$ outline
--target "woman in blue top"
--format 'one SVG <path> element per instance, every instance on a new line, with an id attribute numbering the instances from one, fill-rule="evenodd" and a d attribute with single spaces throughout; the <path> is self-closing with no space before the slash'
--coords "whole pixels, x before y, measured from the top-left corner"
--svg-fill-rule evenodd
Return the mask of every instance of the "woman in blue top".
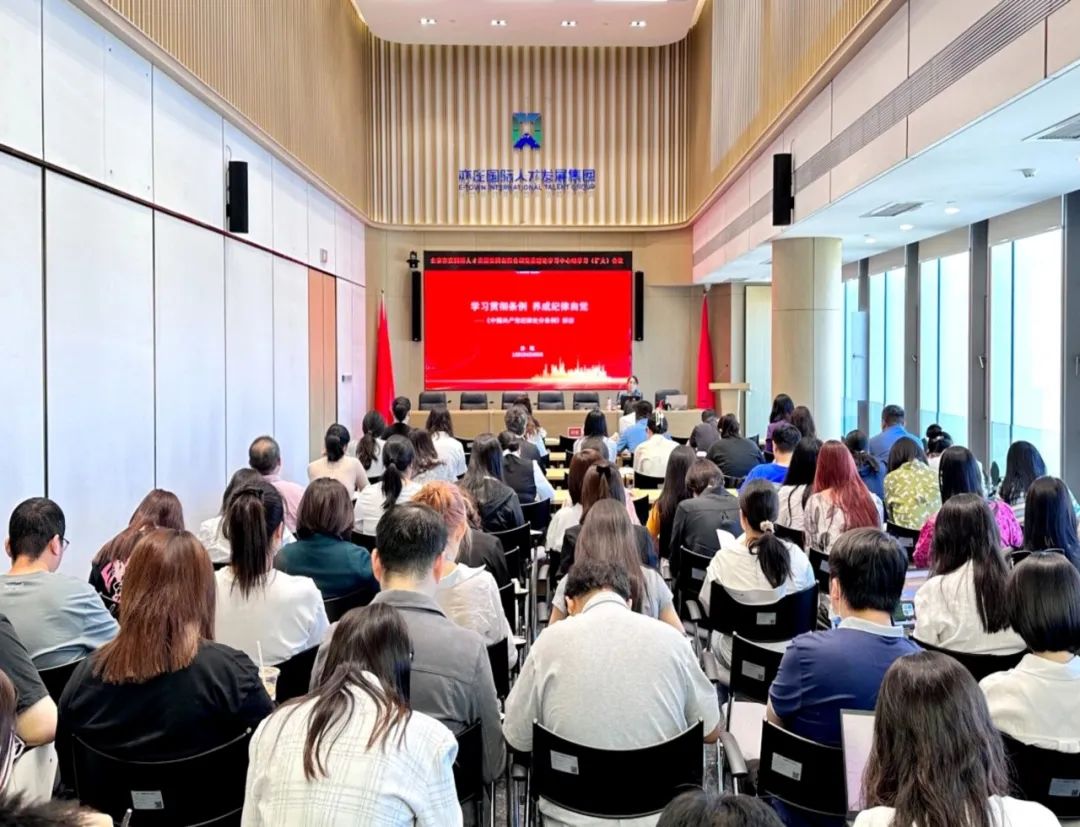
<path id="1" fill-rule="evenodd" d="M 869 453 L 868 448 L 869 441 L 867 435 L 860 430 L 852 430 L 846 436 L 844 442 L 852 456 L 860 477 L 872 493 L 882 500 L 885 498 L 884 479 L 887 471 L 886 466 Z"/>

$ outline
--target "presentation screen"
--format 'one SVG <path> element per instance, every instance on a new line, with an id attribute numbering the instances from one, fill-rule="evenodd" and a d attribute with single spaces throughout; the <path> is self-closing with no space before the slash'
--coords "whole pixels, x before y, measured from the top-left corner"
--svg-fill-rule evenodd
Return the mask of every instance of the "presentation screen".
<path id="1" fill-rule="evenodd" d="M 430 252 L 425 254 L 423 310 L 424 321 L 425 387 L 432 390 L 471 390 L 615 389 L 623 386 L 632 366 L 632 266 L 630 253 L 486 253 Z"/>

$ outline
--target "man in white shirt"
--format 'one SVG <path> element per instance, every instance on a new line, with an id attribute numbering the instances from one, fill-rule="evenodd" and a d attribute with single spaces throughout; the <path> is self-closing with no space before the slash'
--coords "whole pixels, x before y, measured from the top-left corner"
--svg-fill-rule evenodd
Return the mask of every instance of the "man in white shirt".
<path id="1" fill-rule="evenodd" d="M 707 744 L 718 740 L 721 725 L 716 692 L 699 665 L 688 640 L 670 625 L 631 611 L 629 606 L 630 586 L 626 571 L 611 562 L 589 560 L 575 564 L 567 576 L 565 592 L 570 618 L 548 628 L 534 644 L 507 701 L 503 732 L 508 743 L 519 752 L 531 751 L 534 720 L 567 740 L 602 749 L 635 749 L 668 741 L 701 720 Z M 540 812 L 559 823 L 572 825 L 593 824 L 596 820 L 540 800 Z M 656 824 L 655 820 L 634 820 L 634 824 Z"/>
<path id="2" fill-rule="evenodd" d="M 290 532 L 295 532 L 300 502 L 306 487 L 282 478 L 280 473 L 282 465 L 280 447 L 274 438 L 268 435 L 264 435 L 255 439 L 249 448 L 249 465 L 262 475 L 264 479 L 275 487 L 284 501 L 285 513 L 285 524 Z"/>
<path id="3" fill-rule="evenodd" d="M 636 473 L 659 478 L 665 477 L 668 460 L 671 454 L 678 446 L 667 432 L 668 428 L 666 416 L 663 411 L 659 409 L 652 412 L 647 421 L 647 440 L 635 448 L 633 468 Z"/>

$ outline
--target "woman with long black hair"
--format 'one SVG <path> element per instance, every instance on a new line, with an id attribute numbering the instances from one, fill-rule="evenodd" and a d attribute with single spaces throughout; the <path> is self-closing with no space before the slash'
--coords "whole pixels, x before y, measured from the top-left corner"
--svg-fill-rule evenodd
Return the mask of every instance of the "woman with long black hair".
<path id="1" fill-rule="evenodd" d="M 1077 533 L 1077 521 L 1070 501 L 1071 496 L 1063 481 L 1053 477 L 1041 477 L 1032 483 L 1026 494 L 1026 511 L 1023 549 L 1030 551 L 1060 550 L 1080 571 L 1080 540 Z"/>
<path id="2" fill-rule="evenodd" d="M 365 488 L 358 496 L 355 503 L 356 531 L 374 536 L 379 521 L 385 512 L 397 504 L 408 502 L 420 487 L 414 480 L 415 451 L 411 440 L 402 436 L 392 436 L 384 445 L 382 453 L 383 474 L 380 481 Z"/>
<path id="3" fill-rule="evenodd" d="M 794 402 L 788 394 L 781 393 L 774 398 L 769 417 L 765 441 L 765 450 L 770 453 L 773 451 L 772 436 L 775 430 L 785 424 L 790 424 L 795 408 Z"/>
<path id="4" fill-rule="evenodd" d="M 499 439 L 491 433 L 483 433 L 474 440 L 468 469 L 459 484 L 475 501 L 480 517 L 483 530 L 489 532 L 505 531 L 523 525 L 525 521 L 517 493 L 503 481 L 503 454 Z"/>
<path id="5" fill-rule="evenodd" d="M 779 505 L 778 524 L 796 531 L 802 531 L 804 527 L 803 513 L 809 499 L 813 492 L 813 485 L 816 474 L 817 462 L 822 443 L 818 438 L 810 436 L 804 436 L 795 448 L 786 476 L 778 491 Z"/>
<path id="6" fill-rule="evenodd" d="M 657 544 L 659 555 L 664 558 L 669 557 L 670 552 L 669 548 L 674 517 L 679 504 L 692 496 L 687 487 L 687 473 L 697 457 L 695 450 L 685 445 L 676 448 L 670 455 L 660 496 L 650 510 L 646 527 L 649 533 Z"/>
<path id="7" fill-rule="evenodd" d="M 362 421 L 362 436 L 356 447 L 356 456 L 365 470 L 368 480 L 373 481 L 380 479 L 383 473 L 382 456 L 385 440 L 381 437 L 387 427 L 387 423 L 380 412 L 372 410 L 365 415 Z"/>
<path id="8" fill-rule="evenodd" d="M 352 497 L 368 484 L 367 474 L 361 461 L 355 457 L 348 456 L 346 452 L 351 440 L 350 433 L 345 426 L 335 423 L 329 427 L 324 438 L 324 451 L 322 456 L 309 464 L 307 471 L 309 481 L 324 478 L 331 478 L 341 482 Z"/>

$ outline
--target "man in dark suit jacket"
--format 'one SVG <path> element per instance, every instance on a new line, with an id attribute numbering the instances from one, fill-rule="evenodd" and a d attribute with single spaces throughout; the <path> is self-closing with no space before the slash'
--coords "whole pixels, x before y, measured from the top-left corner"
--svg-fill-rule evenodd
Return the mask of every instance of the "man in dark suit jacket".
<path id="1" fill-rule="evenodd" d="M 674 517 L 670 546 L 670 568 L 673 575 L 678 574 L 684 547 L 701 554 L 712 555 L 721 547 L 716 530 L 721 529 L 737 536 L 741 534 L 739 500 L 723 487 L 719 470 L 709 460 L 699 460 L 692 465 L 687 477 L 687 490 L 693 496 L 679 504 Z"/>
<path id="2" fill-rule="evenodd" d="M 701 415 L 701 422 L 693 428 L 688 444 L 698 452 L 707 452 L 721 437 L 717 425 L 717 415 L 714 409 L 705 409 Z"/>
<path id="3" fill-rule="evenodd" d="M 529 416 L 528 412 L 523 406 L 515 405 L 506 411 L 504 418 L 506 430 L 520 438 L 520 447 L 519 452 L 521 460 L 532 461 L 539 461 L 541 457 L 538 448 L 525 438 L 525 433 Z"/>
<path id="4" fill-rule="evenodd" d="M 411 429 L 408 423 L 408 420 L 411 409 L 411 400 L 407 397 L 400 396 L 395 398 L 392 404 L 392 411 L 395 422 L 384 430 L 382 437 L 385 441 L 393 436 L 402 436 L 407 438 Z"/>

